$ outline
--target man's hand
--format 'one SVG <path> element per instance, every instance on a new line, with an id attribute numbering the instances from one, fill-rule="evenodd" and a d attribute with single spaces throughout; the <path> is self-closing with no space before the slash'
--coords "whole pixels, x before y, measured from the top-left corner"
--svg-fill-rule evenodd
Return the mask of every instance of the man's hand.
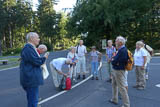
<path id="1" fill-rule="evenodd" d="M 47 60 L 48 59 L 49 53 L 50 52 L 46 52 L 44 56 Z"/>
<path id="2" fill-rule="evenodd" d="M 111 59 L 108 59 L 108 63 L 112 62 L 111 61 Z"/>

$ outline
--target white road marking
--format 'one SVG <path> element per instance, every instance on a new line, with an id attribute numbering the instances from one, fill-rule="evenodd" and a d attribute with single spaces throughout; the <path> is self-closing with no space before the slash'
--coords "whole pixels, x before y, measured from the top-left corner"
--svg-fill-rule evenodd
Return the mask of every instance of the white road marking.
<path id="1" fill-rule="evenodd" d="M 160 84 L 157 84 L 156 87 L 160 88 Z"/>
<path id="2" fill-rule="evenodd" d="M 13 69 L 20 67 L 18 66 L 14 67 L 13 67 L 5 69 L 0 70 L 1 71 L 3 71 Z"/>
<path id="3" fill-rule="evenodd" d="M 67 92 L 66 90 L 63 91 L 58 93 L 54 95 L 43 100 L 38 103 L 39 105 L 44 103 L 50 100 L 55 98 L 56 97 L 61 95 Z M 92 78 L 93 75 L 91 75 L 84 80 L 78 83 L 73 86 L 72 86 L 71 90 L 72 89 L 82 84 L 91 78 Z"/>

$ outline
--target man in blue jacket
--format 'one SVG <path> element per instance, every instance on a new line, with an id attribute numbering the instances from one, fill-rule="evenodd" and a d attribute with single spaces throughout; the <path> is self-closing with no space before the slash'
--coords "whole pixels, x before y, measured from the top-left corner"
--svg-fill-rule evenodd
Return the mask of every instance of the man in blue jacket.
<path id="1" fill-rule="evenodd" d="M 118 88 L 119 90 L 119 91 L 122 97 L 123 103 L 122 107 L 130 107 L 130 103 L 128 93 L 125 87 L 126 80 L 125 75 L 125 67 L 127 63 L 129 57 L 128 56 L 127 48 L 125 46 L 125 41 L 127 41 L 123 38 L 125 37 L 119 36 L 116 38 L 116 47 L 118 48 L 118 52 L 114 58 L 113 57 L 112 63 L 113 67 L 112 76 L 113 76 L 112 81 L 113 79 L 112 84 L 112 90 L 113 96 L 112 94 L 112 99 L 108 101 L 114 104 L 118 104 Z"/>
<path id="2" fill-rule="evenodd" d="M 21 85 L 25 91 L 27 96 L 28 106 L 29 107 L 37 107 L 39 94 L 39 85 L 42 85 L 43 83 L 42 71 L 41 66 L 45 61 L 48 57 L 47 55 L 44 57 L 39 57 L 38 53 L 36 49 L 36 47 L 39 43 L 40 40 L 38 34 L 34 32 L 31 32 L 26 35 L 27 43 L 24 47 L 21 53 L 20 73 L 20 81 Z"/>

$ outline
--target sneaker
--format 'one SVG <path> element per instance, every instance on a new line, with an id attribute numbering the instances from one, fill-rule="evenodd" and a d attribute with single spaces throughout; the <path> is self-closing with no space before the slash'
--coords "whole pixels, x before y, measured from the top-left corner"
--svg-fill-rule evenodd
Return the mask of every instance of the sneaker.
<path id="1" fill-rule="evenodd" d="M 80 75 L 78 75 L 77 80 L 81 78 Z"/>
<path id="2" fill-rule="evenodd" d="M 84 80 L 86 78 L 84 74 L 83 77 Z"/>
<path id="3" fill-rule="evenodd" d="M 115 105 L 118 105 L 118 103 L 114 101 L 111 99 L 110 98 L 109 102 Z"/>
<path id="4" fill-rule="evenodd" d="M 146 74 L 145 79 L 148 80 L 148 75 L 147 76 Z"/>
<path id="5" fill-rule="evenodd" d="M 96 79 L 97 80 L 99 80 L 97 76 Z"/>
<path id="6" fill-rule="evenodd" d="M 144 90 L 144 87 L 142 86 L 140 86 L 136 89 L 140 90 Z"/>

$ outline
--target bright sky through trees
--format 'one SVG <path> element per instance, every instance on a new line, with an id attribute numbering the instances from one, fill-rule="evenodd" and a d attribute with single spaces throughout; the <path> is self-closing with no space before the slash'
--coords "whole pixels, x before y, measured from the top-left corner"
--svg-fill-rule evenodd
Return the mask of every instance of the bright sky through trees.
<path id="1" fill-rule="evenodd" d="M 54 5 L 55 10 L 58 11 L 62 10 L 62 8 L 73 8 L 73 4 L 74 6 L 76 2 L 76 0 L 58 0 L 61 1 L 57 4 L 59 5 Z M 38 4 L 38 0 L 33 0 L 33 7 L 34 5 L 33 10 L 36 10 Z"/>

